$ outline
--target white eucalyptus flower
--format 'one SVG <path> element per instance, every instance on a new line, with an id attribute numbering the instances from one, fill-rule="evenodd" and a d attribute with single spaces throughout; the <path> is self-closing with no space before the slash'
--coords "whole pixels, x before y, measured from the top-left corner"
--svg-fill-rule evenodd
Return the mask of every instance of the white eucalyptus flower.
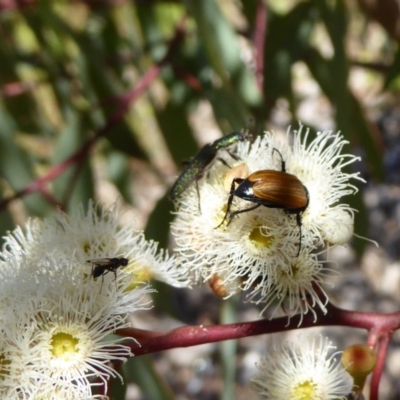
<path id="1" fill-rule="evenodd" d="M 142 233 L 118 227 L 114 210 L 98 214 L 92 203 L 86 215 L 81 208 L 72 218 L 60 213 L 49 220 L 32 220 L 25 229 L 17 229 L 6 237 L 6 245 L 0 255 L 0 321 L 2 329 L 0 344 L 0 397 L 6 399 L 24 398 L 29 399 L 93 399 L 101 397 L 92 395 L 92 386 L 101 385 L 106 388 L 108 379 L 119 375 L 111 366 L 110 361 L 123 361 L 132 355 L 129 347 L 123 345 L 111 334 L 118 330 L 129 326 L 127 314 L 150 307 L 149 295 L 153 290 L 129 270 L 120 268 L 117 274 L 107 273 L 96 280 L 92 277 L 93 264 L 86 261 L 92 257 L 103 258 L 123 254 L 130 258 L 131 263 L 138 262 L 138 266 L 149 264 L 155 270 L 158 263 L 163 264 L 161 271 L 167 274 L 174 266 L 173 259 L 163 252 L 157 252 L 157 244 L 146 241 Z"/>
<path id="2" fill-rule="evenodd" d="M 125 257 L 129 261 L 126 270 L 131 272 L 131 276 L 124 275 L 130 282 L 132 287 L 140 283 L 145 283 L 152 279 L 160 280 L 172 286 L 179 287 L 187 287 L 189 283 L 186 269 L 179 266 L 174 257 L 170 255 L 163 249 L 159 250 L 156 242 L 146 240 L 142 231 L 138 231 L 127 225 L 121 227 L 119 223 L 121 213 L 117 203 L 105 211 L 93 202 L 89 202 L 87 213 L 82 206 L 78 207 L 71 215 L 58 211 L 55 215 L 44 220 L 30 219 L 24 227 L 18 227 L 3 238 L 4 240 L 3 250 L 0 254 L 0 274 L 2 266 L 1 261 L 22 257 L 27 261 L 26 266 L 32 261 L 37 268 L 36 261 L 46 257 L 50 253 L 57 251 L 59 260 L 63 258 L 67 261 L 72 259 L 80 264 L 85 263 L 90 260 Z M 85 275 L 90 275 L 91 271 L 89 263 Z M 110 281 L 114 274 L 108 274 L 106 280 Z"/>
<path id="3" fill-rule="evenodd" d="M 267 306 L 278 299 L 278 303 L 288 299 L 288 312 L 291 317 L 296 312 L 303 314 L 317 306 L 324 311 L 327 298 L 322 287 L 329 279 L 313 253 L 320 252 L 323 245 L 342 244 L 352 236 L 354 220 L 353 210 L 342 201 L 342 197 L 357 192 L 356 188 L 349 180 L 360 179 L 357 174 L 346 174 L 342 169 L 359 158 L 348 154 L 342 154 L 343 146 L 347 143 L 339 133 L 323 132 L 307 145 L 309 131 L 301 127 L 293 136 L 292 144 L 288 143 L 291 138 L 289 131 L 285 141 L 268 132 L 251 143 L 247 141 L 238 143 L 234 152 L 235 158 L 224 159 L 231 168 L 216 160 L 198 184 L 201 206 L 201 211 L 198 206 L 199 201 L 195 185 L 184 192 L 177 202 L 176 218 L 170 227 L 176 243 L 175 251 L 179 262 L 189 268 L 193 281 L 218 279 L 219 285 L 233 284 L 234 288 L 226 291 L 227 296 L 235 293 L 240 279 L 240 290 L 250 291 L 250 297 L 257 302 L 265 302 Z M 272 193 L 278 183 L 265 181 L 265 192 L 253 192 L 260 195 L 261 200 L 269 201 L 268 207 L 259 202 L 247 201 L 237 196 L 230 197 L 230 192 L 254 173 L 264 170 L 266 178 L 280 179 L 286 182 L 284 175 L 274 175 L 272 171 L 282 171 L 295 176 L 289 180 L 305 188 L 299 201 L 303 206 L 293 210 L 281 208 L 279 193 Z M 318 293 L 313 289 L 317 285 Z"/>
<path id="4" fill-rule="evenodd" d="M 28 398 L 39 389 L 42 394 L 49 388 L 53 388 L 55 393 L 65 391 L 68 384 L 77 387 L 79 391 L 86 393 L 86 397 L 91 396 L 91 386 L 101 383 L 106 387 L 110 376 L 119 376 L 109 363 L 114 360 L 125 360 L 132 355 L 129 347 L 119 344 L 119 340 L 109 336 L 116 331 L 129 326 L 126 314 L 144 308 L 142 303 L 144 296 L 151 291 L 147 286 L 137 287 L 134 291 L 126 290 L 128 286 L 110 285 L 110 291 L 105 291 L 92 279 L 82 279 L 84 266 L 72 262 L 58 261 L 57 252 L 40 261 L 40 268 L 30 281 L 19 283 L 20 292 L 1 294 L 1 301 L 7 301 L 8 313 L 3 316 L 2 333 L 4 341 L 2 359 L 7 360 L 3 385 L 6 390 L 27 394 Z M 36 289 L 34 292 L 32 282 L 36 282 Z M 25 292 L 29 288 L 29 295 Z"/>
<path id="5" fill-rule="evenodd" d="M 343 153 L 343 148 L 348 142 L 343 139 L 339 132 L 326 131 L 318 133 L 316 138 L 307 145 L 309 130 L 301 126 L 294 134 L 293 144 L 290 148 L 290 153 L 286 163 L 287 171 L 297 176 L 309 192 L 309 204 L 302 217 L 305 234 L 311 234 L 315 238 L 319 240 L 319 244 L 325 243 L 334 244 L 344 244 L 353 236 L 354 210 L 341 200 L 345 196 L 354 194 L 359 190 L 350 181 L 354 179 L 363 182 L 358 173 L 345 173 L 344 168 L 361 159 L 351 154 Z"/>
<path id="6" fill-rule="evenodd" d="M 330 355 L 331 351 L 336 349 L 327 338 L 320 337 L 312 339 L 300 336 L 297 342 L 278 348 L 271 349 L 266 357 L 258 364 L 259 374 L 253 380 L 257 392 L 260 399 L 277 400 L 301 400 L 305 399 L 312 400 L 333 400 L 344 399 L 353 389 L 353 379 L 345 370 L 337 357 L 340 351 Z"/>
<path id="7" fill-rule="evenodd" d="M 43 225 L 42 221 L 38 218 L 30 218 L 23 227 L 18 226 L 12 231 L 2 238 L 4 243 L 0 255 L 0 259 L 5 260 L 19 256 L 24 256 L 24 258 L 31 259 L 33 260 L 41 257 L 42 249 L 39 245 L 40 239 L 42 235 Z"/>
<path id="8" fill-rule="evenodd" d="M 291 260 L 291 265 L 281 265 L 277 267 L 273 276 L 273 282 L 270 282 L 268 286 L 258 283 L 253 289 L 249 296 L 255 303 L 262 303 L 264 306 L 264 310 L 273 305 L 275 308 L 271 316 L 281 307 L 290 318 L 297 314 L 301 315 L 299 324 L 300 326 L 304 315 L 310 312 L 314 315 L 314 321 L 318 320 L 315 308 L 319 308 L 324 313 L 326 313 L 326 305 L 329 299 L 323 287 L 328 284 L 330 275 L 338 275 L 336 271 L 326 267 L 322 261 L 318 258 L 319 254 L 309 253 L 307 248 L 303 248 L 298 257 Z"/>

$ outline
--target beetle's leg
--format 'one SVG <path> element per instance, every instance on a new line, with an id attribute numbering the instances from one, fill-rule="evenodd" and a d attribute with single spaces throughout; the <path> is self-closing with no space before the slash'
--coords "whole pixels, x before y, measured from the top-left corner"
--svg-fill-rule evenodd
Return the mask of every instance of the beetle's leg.
<path id="1" fill-rule="evenodd" d="M 234 212 L 230 215 L 229 220 L 227 225 L 229 225 L 234 217 L 242 213 L 250 211 L 255 209 L 261 206 L 263 204 L 256 204 L 256 205 L 245 209 L 239 210 L 238 210 Z"/>
<path id="2" fill-rule="evenodd" d="M 286 172 L 286 163 L 283 159 L 283 157 L 281 153 L 278 149 L 274 148 L 272 152 L 273 155 L 274 151 L 275 151 L 280 155 L 281 159 L 281 170 L 282 172 Z"/>
<path id="3" fill-rule="evenodd" d="M 229 150 L 227 150 L 227 152 L 233 159 L 237 161 L 240 160 L 240 157 L 234 154 Z"/>
<path id="4" fill-rule="evenodd" d="M 231 168 L 229 164 L 222 158 L 221 157 L 217 157 L 216 160 L 220 161 L 220 162 L 226 166 L 226 167 Z"/>
<path id="5" fill-rule="evenodd" d="M 231 205 L 233 201 L 233 198 L 235 194 L 235 185 L 236 183 L 239 184 L 243 182 L 245 180 L 241 178 L 234 178 L 232 181 L 231 185 L 230 192 L 227 204 L 227 209 L 223 219 L 221 223 L 216 227 L 213 229 L 218 229 L 225 221 L 226 220 L 230 210 Z"/>

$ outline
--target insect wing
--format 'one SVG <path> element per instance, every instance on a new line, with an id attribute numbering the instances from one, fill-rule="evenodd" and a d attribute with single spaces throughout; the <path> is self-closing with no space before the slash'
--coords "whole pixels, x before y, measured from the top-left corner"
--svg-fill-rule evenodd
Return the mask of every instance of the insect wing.
<path id="1" fill-rule="evenodd" d="M 90 259 L 85 262 L 92 264 L 94 266 L 107 266 L 113 263 L 113 259 L 111 258 L 99 258 L 95 259 Z"/>
<path id="2" fill-rule="evenodd" d="M 123 267 L 128 265 L 128 259 L 124 258 L 101 258 L 97 259 L 91 259 L 86 261 L 90 263 L 94 266 L 101 267 L 105 269 L 114 270 L 120 268 L 118 267 Z"/>

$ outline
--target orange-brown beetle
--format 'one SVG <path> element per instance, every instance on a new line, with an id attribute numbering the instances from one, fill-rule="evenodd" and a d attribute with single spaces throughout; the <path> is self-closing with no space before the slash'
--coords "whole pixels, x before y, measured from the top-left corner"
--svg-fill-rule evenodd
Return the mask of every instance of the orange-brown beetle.
<path id="1" fill-rule="evenodd" d="M 281 157 L 281 171 L 269 170 L 263 170 L 257 171 L 249 175 L 246 179 L 238 178 L 234 178 L 231 185 L 229 197 L 227 205 L 227 210 L 222 222 L 218 227 L 222 225 L 227 218 L 233 201 L 234 195 L 238 197 L 256 204 L 251 207 L 235 211 L 229 215 L 228 226 L 233 218 L 239 214 L 253 210 L 261 206 L 283 209 L 288 214 L 295 214 L 297 223 L 300 231 L 300 241 L 297 256 L 299 255 L 301 247 L 301 228 L 302 224 L 301 215 L 309 205 L 309 197 L 308 190 L 296 176 L 286 172 L 285 163 L 280 152 L 275 148 Z"/>

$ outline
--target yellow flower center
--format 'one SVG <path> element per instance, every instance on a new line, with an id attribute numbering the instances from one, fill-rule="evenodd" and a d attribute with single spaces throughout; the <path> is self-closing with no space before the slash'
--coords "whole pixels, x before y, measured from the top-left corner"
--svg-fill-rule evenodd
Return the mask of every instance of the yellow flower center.
<path id="1" fill-rule="evenodd" d="M 126 291 L 130 291 L 134 290 L 138 287 L 149 281 L 154 278 L 153 274 L 151 273 L 150 269 L 143 265 L 142 266 L 134 265 L 134 267 L 129 269 L 131 273 L 130 278 L 131 281 L 130 284 L 126 289 Z"/>
<path id="2" fill-rule="evenodd" d="M 110 236 L 108 237 L 104 237 L 101 241 L 97 242 L 97 241 L 93 242 L 89 239 L 82 242 L 82 248 L 85 254 L 89 257 L 94 252 L 101 253 L 106 251 L 107 250 L 113 253 L 112 249 L 116 249 L 116 243 L 114 239 Z"/>
<path id="3" fill-rule="evenodd" d="M 51 340 L 51 344 L 52 348 L 51 352 L 56 358 L 60 358 L 64 360 L 64 361 L 68 361 L 72 359 L 74 355 L 78 354 L 78 346 L 79 340 L 70 334 L 63 332 L 58 333 L 54 334 Z"/>
<path id="4" fill-rule="evenodd" d="M 8 375 L 9 372 L 7 367 L 11 364 L 11 361 L 8 359 L 2 354 L 0 356 L 0 379 L 4 378 L 4 375 Z"/>
<path id="5" fill-rule="evenodd" d="M 297 263 L 293 263 L 295 264 L 292 264 L 290 269 L 293 277 L 297 277 L 296 276 L 299 270 L 299 265 L 298 267 Z"/>
<path id="6" fill-rule="evenodd" d="M 90 255 L 90 247 L 91 249 L 90 243 L 86 242 L 82 244 L 82 247 L 84 251 L 84 253 L 88 255 L 89 253 Z"/>
<path id="7" fill-rule="evenodd" d="M 316 385 L 312 380 L 308 380 L 298 384 L 297 386 L 293 388 L 293 396 L 291 396 L 292 399 L 299 400 L 309 400 L 318 399 L 317 394 Z"/>
<path id="8" fill-rule="evenodd" d="M 222 225 L 223 219 L 225 217 L 227 209 L 227 204 L 224 204 L 224 205 L 221 210 L 216 213 L 215 216 L 215 227 L 221 229 L 219 230 L 224 230 L 227 226 L 229 222 L 229 214 Z"/>
<path id="9" fill-rule="evenodd" d="M 142 267 L 140 269 L 135 271 L 134 276 L 135 276 L 135 280 L 142 282 L 146 282 L 152 279 L 153 277 L 153 276 L 148 268 Z"/>
<path id="10" fill-rule="evenodd" d="M 265 247 L 270 247 L 273 241 L 272 237 L 265 236 L 265 230 L 266 229 L 261 226 L 256 226 L 252 231 L 249 236 L 249 238 L 252 242 L 254 246 L 258 248 Z"/>

